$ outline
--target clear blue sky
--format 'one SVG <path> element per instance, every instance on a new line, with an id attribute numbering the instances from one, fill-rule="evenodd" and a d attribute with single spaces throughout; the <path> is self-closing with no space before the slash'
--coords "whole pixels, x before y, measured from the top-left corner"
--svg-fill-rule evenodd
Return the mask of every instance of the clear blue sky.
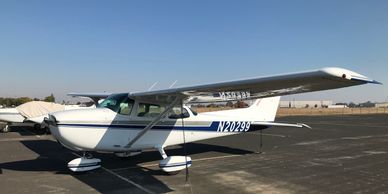
<path id="1" fill-rule="evenodd" d="M 384 101 L 388 96 L 388 1 L 367 1 L 363 0 L 335 1 L 324 0 L 288 1 L 248 1 L 209 0 L 183 1 L 152 1 L 148 0 L 130 1 L 119 0 L 111 1 L 86 0 L 46 1 L 42 0 L 30 1 L 9 0 L 0 2 L 0 96 L 14 97 L 19 96 L 42 97 L 54 93 L 60 101 L 69 92 L 93 92 L 110 91 L 117 92 L 145 90 L 155 82 L 160 81 L 156 89 L 167 87 L 177 79 L 179 86 L 298 71 L 333 66 L 348 68 L 385 83 L 383 86 L 368 85 L 333 91 L 291 96 L 285 99 L 301 99 L 345 101 Z"/>

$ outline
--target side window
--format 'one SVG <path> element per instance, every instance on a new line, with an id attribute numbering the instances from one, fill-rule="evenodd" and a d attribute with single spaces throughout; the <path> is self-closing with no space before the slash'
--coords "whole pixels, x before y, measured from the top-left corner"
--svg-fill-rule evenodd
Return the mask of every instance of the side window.
<path id="1" fill-rule="evenodd" d="M 183 113 L 182 115 L 181 108 L 182 107 L 174 107 L 170 112 L 168 118 L 173 119 L 187 118 L 191 116 L 190 115 L 186 109 L 184 107 L 183 112 Z"/>
<path id="2" fill-rule="evenodd" d="M 156 117 L 165 110 L 165 107 L 159 105 L 143 103 L 139 103 L 139 105 L 137 115 L 139 117 Z"/>
<path id="3" fill-rule="evenodd" d="M 133 107 L 134 102 L 131 100 L 127 98 L 126 100 L 120 103 L 118 113 L 124 115 L 130 115 L 130 113 Z"/>

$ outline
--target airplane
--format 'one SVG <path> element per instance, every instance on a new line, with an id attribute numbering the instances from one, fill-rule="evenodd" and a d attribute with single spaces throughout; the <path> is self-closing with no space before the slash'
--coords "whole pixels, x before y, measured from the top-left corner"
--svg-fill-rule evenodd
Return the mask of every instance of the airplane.
<path id="1" fill-rule="evenodd" d="M 43 121 L 45 117 L 48 117 L 48 113 L 51 113 L 59 111 L 68 110 L 81 109 L 90 108 L 94 108 L 95 106 L 88 107 L 84 107 L 77 105 L 63 105 L 49 102 L 37 101 L 31 101 L 18 106 L 15 108 L 6 108 L 0 109 L 0 122 L 6 123 L 4 127 L 0 131 L 4 133 L 9 133 L 10 125 L 24 123 L 30 123 L 34 124 L 34 129 L 40 129 L 45 128 Z"/>
<path id="2" fill-rule="evenodd" d="M 362 75 L 346 69 L 332 67 L 318 70 L 246 79 L 194 86 L 173 88 L 162 90 L 126 93 L 100 94 L 94 94 L 94 97 L 105 98 L 96 108 L 83 110 L 73 110 L 50 113 L 44 122 L 48 125 L 52 134 L 57 141 L 70 150 L 83 152 L 83 156 L 68 162 L 68 168 L 73 172 L 83 172 L 101 168 L 101 160 L 92 156 L 89 152 L 110 152 L 125 157 L 140 154 L 143 149 L 154 149 L 158 150 L 162 158 L 159 163 L 159 167 L 165 172 L 175 174 L 191 166 L 192 162 L 190 156 L 168 156 L 164 149 L 169 146 L 183 144 L 196 141 L 265 129 L 274 126 L 303 128 L 310 126 L 300 123 L 293 124 L 275 122 L 275 117 L 279 104 L 280 96 L 360 85 L 369 83 L 376 84 L 381 84 Z M 235 100 L 252 100 L 253 104 L 246 108 L 201 113 L 197 113 L 186 105 L 192 103 L 237 101 Z M 72 93 L 71 96 L 89 96 L 84 93 Z"/>

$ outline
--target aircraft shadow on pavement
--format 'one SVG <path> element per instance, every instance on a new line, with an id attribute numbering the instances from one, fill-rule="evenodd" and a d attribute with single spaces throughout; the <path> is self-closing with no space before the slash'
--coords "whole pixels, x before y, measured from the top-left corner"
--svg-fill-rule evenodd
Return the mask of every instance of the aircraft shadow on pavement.
<path id="1" fill-rule="evenodd" d="M 22 136 L 28 136 L 43 135 L 47 133 L 44 129 L 40 129 L 38 130 L 31 126 L 10 126 L 10 131 L 8 132 L 16 132 L 20 134 Z"/>
<path id="2" fill-rule="evenodd" d="M 117 177 L 112 175 L 101 169 L 81 174 L 72 173 L 67 167 L 67 163 L 76 157 L 73 152 L 65 148 L 56 142 L 48 140 L 34 140 L 32 141 L 21 141 L 22 144 L 39 155 L 36 159 L 10 162 L 0 164 L 0 173 L 4 169 L 20 171 L 48 171 L 57 174 L 68 174 L 76 178 L 86 184 L 103 193 L 116 190 L 127 190 L 133 188 L 134 186 L 126 183 Z M 94 157 L 102 159 L 102 166 L 108 169 L 115 169 L 124 168 L 124 170 L 119 172 L 121 176 L 127 177 L 125 174 L 129 174 L 129 179 L 144 186 L 151 185 L 152 190 L 157 190 L 157 193 L 163 193 L 172 191 L 168 186 L 153 176 L 161 175 L 172 176 L 153 168 L 142 168 L 141 163 L 151 162 L 158 163 L 161 157 L 158 151 L 147 151 L 137 156 L 125 159 L 121 159 L 112 154 L 93 153 Z M 186 144 L 186 154 L 191 155 L 209 152 L 216 152 L 228 154 L 241 154 L 241 155 L 253 153 L 250 151 L 222 146 L 197 143 L 190 143 Z M 167 155 L 184 155 L 184 150 L 182 146 L 176 146 L 170 149 L 166 149 Z"/>

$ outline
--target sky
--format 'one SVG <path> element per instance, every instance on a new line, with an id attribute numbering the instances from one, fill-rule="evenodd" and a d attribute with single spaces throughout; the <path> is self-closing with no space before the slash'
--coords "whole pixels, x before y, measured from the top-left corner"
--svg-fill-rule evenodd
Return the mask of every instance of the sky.
<path id="1" fill-rule="evenodd" d="M 140 0 L 117 0 L 113 1 L 89 0 L 64 0 L 60 1 L 44 0 L 29 1 L 11 0 L 1 0 L 0 5 L 0 97 L 18 97 L 25 96 L 42 98 L 53 93 L 58 101 L 71 99 L 65 95 L 70 92 L 130 92 L 147 90 L 153 83 L 159 82 L 153 89 L 167 88 L 177 79 L 177 86 L 182 86 L 215 82 L 323 68 L 332 66 L 347 68 L 384 83 L 386 85 L 366 85 L 328 91 L 288 96 L 282 99 L 303 100 L 332 100 L 336 102 L 388 101 L 388 1 L 369 0 L 308 0 L 302 1 L 270 0 L 266 1 L 256 0 L 233 1 L 229 0 L 198 0 L 194 1 L 168 0 L 164 1 Z"/>

